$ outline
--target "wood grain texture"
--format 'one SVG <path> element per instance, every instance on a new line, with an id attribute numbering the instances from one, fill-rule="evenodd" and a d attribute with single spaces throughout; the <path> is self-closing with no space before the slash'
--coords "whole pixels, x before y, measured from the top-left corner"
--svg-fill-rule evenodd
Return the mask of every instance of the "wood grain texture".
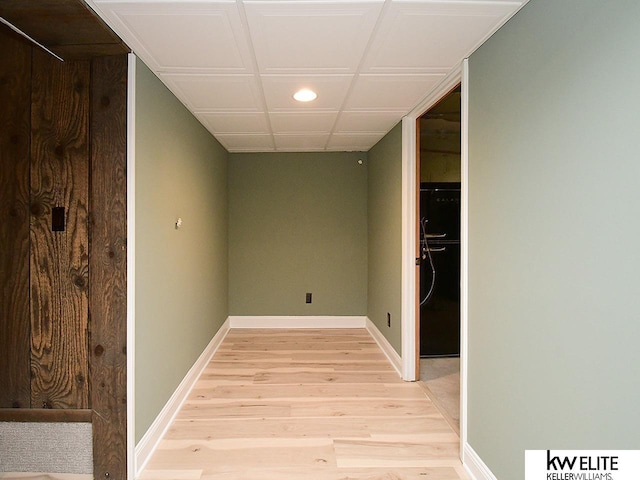
<path id="1" fill-rule="evenodd" d="M 127 316 L 126 275 L 127 263 L 126 236 L 127 232 L 126 203 L 126 145 L 127 56 L 98 57 L 92 61 L 91 110 L 91 240 L 89 301 L 91 310 L 91 404 L 93 411 L 94 478 L 126 479 L 126 448 L 127 407 L 126 386 L 126 326 Z"/>
<path id="2" fill-rule="evenodd" d="M 33 408 L 89 408 L 87 339 L 88 319 L 88 156 L 89 64 L 85 62 L 59 62 L 46 53 L 34 49 L 32 69 L 31 154 L 31 223 L 30 229 L 31 249 L 30 257 L 31 275 L 30 285 L 31 303 L 31 403 Z M 53 207 L 64 207 L 66 211 L 66 230 L 61 232 L 52 232 L 51 213 Z"/>
<path id="3" fill-rule="evenodd" d="M 0 26 L 0 119 L 0 327 L 0 408 L 30 408 L 29 303 L 29 155 L 30 133 L 31 69 L 31 47 L 4 26 Z"/>
<path id="4" fill-rule="evenodd" d="M 74 422 L 87 423 L 91 423 L 91 410 L 87 409 L 19 409 L 15 408 L 9 409 L 0 409 L 0 422 Z"/>
<path id="5" fill-rule="evenodd" d="M 109 54 L 125 54 L 130 50 L 92 10 L 88 8 L 85 2 L 80 0 L 40 0 L 36 1 L 14 0 L 3 0 L 0 4 L 0 16 L 4 18 L 41 43 L 63 57 L 66 61 L 76 59 L 80 57 L 87 58 L 88 53 L 96 53 L 97 49 L 108 49 Z"/>
<path id="6" fill-rule="evenodd" d="M 456 480 L 467 479 L 459 459 L 459 438 L 417 384 L 402 382 L 366 330 L 231 330 L 203 373 L 142 474 L 140 480 L 268 479 L 377 480 L 407 479 Z"/>

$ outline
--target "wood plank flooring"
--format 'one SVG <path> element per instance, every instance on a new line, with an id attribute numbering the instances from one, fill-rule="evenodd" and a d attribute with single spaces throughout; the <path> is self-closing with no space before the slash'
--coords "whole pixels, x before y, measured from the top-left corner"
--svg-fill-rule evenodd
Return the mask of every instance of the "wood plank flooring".
<path id="1" fill-rule="evenodd" d="M 401 480 L 453 480 L 468 479 L 459 460 L 459 438 L 418 385 L 402 381 L 365 329 L 299 330 L 239 330 L 231 330 L 203 373 L 139 480 L 254 480 Z"/>

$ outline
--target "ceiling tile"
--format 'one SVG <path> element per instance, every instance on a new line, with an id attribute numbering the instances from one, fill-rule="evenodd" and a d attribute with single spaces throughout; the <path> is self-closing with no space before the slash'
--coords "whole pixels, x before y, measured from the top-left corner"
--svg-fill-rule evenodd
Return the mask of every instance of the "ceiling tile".
<path id="1" fill-rule="evenodd" d="M 259 68 L 261 73 L 299 73 L 303 72 L 342 73 L 352 73 L 356 71 L 369 40 L 383 4 L 383 0 L 375 0 L 365 3 L 331 2 L 244 2 L 248 22 Z"/>
<path id="2" fill-rule="evenodd" d="M 351 75 L 279 76 L 268 75 L 261 78 L 268 111 L 287 111 L 291 112 L 309 110 L 337 111 L 341 108 L 353 77 Z M 318 94 L 318 98 L 312 102 L 302 103 L 293 99 L 293 94 L 301 88 L 310 88 Z"/>
<path id="3" fill-rule="evenodd" d="M 336 120 L 338 112 L 297 112 L 295 113 L 270 113 L 270 120 L 274 133 L 295 133 L 296 131 L 315 132 L 323 132 L 327 133 L 331 131 Z"/>
<path id="4" fill-rule="evenodd" d="M 100 6 L 109 9 L 125 30 L 129 32 L 129 43 L 153 70 L 175 70 L 227 72 L 251 72 L 252 60 L 236 4 L 232 2 L 182 3 L 178 2 L 104 3 Z"/>
<path id="5" fill-rule="evenodd" d="M 219 134 L 215 136 L 220 143 L 230 152 L 251 151 L 273 151 L 274 149 L 273 139 L 271 135 L 259 135 L 237 134 Z"/>
<path id="6" fill-rule="evenodd" d="M 275 144 L 278 151 L 315 151 L 324 150 L 329 134 L 298 134 L 296 135 L 274 135 Z"/>
<path id="7" fill-rule="evenodd" d="M 397 124 L 406 111 L 382 112 L 358 112 L 346 111 L 341 113 L 334 130 L 335 133 L 362 132 L 387 132 Z"/>
<path id="8" fill-rule="evenodd" d="M 350 110 L 359 109 L 377 109 L 391 111 L 409 111 L 435 86 L 444 78 L 445 74 L 432 74 L 428 75 L 360 75 L 346 105 L 346 109 Z"/>
<path id="9" fill-rule="evenodd" d="M 252 134 L 270 134 L 270 130 L 264 113 L 204 113 L 200 112 L 195 115 L 209 130 L 215 134 L 241 133 Z"/>
<path id="10" fill-rule="evenodd" d="M 161 78 L 180 99 L 184 101 L 191 110 L 228 111 L 263 111 L 261 95 L 253 75 L 197 75 L 175 74 L 160 74 Z"/>
<path id="11" fill-rule="evenodd" d="M 469 2 L 433 1 L 426 2 L 408 1 L 393 1 L 390 6 L 376 35 L 361 72 L 380 73 L 386 72 L 401 73 L 446 73 L 468 55 L 484 40 L 485 36 L 507 16 L 512 13 L 519 3 L 497 2 Z"/>

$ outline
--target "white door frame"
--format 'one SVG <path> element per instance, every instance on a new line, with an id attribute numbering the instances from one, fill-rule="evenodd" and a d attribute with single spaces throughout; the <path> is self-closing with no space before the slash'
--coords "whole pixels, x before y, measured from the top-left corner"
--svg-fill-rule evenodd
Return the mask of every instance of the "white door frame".
<path id="1" fill-rule="evenodd" d="M 461 83 L 461 311 L 461 398 L 460 429 L 462 446 L 466 441 L 467 340 L 468 322 L 467 312 L 468 292 L 468 123 L 468 63 L 466 58 L 462 64 L 450 72 L 443 80 L 427 97 L 402 119 L 402 279 L 401 296 L 402 362 L 402 376 L 405 381 L 417 381 L 416 363 L 418 359 L 415 316 L 416 290 L 415 258 L 416 244 L 415 232 L 416 224 L 417 173 L 416 128 L 417 119 L 438 102 L 458 84 Z"/>

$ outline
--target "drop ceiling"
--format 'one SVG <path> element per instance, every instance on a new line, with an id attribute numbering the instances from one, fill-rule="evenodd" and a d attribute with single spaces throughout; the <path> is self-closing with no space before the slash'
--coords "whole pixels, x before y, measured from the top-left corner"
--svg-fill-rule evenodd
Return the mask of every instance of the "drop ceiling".
<path id="1" fill-rule="evenodd" d="M 207 1 L 89 0 L 90 4 L 111 27 L 220 142 L 229 152 L 306 151 L 367 151 L 424 98 L 443 78 L 515 13 L 526 1 L 376 0 L 336 1 L 286 0 L 282 1 L 250 0 Z M 310 103 L 298 103 L 292 95 L 303 86 L 314 90 L 319 97 Z"/>

